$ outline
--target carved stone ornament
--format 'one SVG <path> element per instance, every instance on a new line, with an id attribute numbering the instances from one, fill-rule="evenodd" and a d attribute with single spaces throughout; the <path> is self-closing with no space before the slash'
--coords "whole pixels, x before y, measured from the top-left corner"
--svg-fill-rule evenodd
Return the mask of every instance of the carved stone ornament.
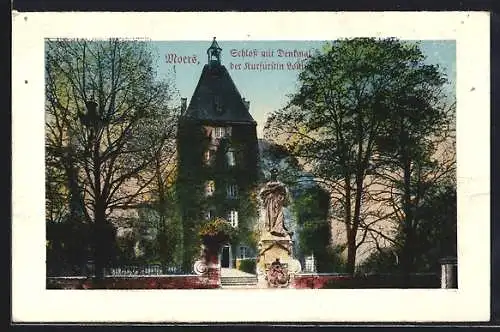
<path id="1" fill-rule="evenodd" d="M 267 279 L 269 287 L 279 288 L 283 288 L 288 286 L 290 277 L 288 271 L 283 264 L 280 263 L 278 258 L 276 261 L 272 263 L 267 273 Z"/>
<path id="2" fill-rule="evenodd" d="M 302 267 L 299 261 L 295 259 L 292 259 L 289 265 L 289 272 L 295 274 L 299 273 L 302 271 Z"/>
<path id="3" fill-rule="evenodd" d="M 204 259 L 200 259 L 202 260 L 198 260 L 194 263 L 193 270 L 194 268 L 194 273 L 198 275 L 203 275 L 207 273 L 208 271 L 208 267 Z"/>

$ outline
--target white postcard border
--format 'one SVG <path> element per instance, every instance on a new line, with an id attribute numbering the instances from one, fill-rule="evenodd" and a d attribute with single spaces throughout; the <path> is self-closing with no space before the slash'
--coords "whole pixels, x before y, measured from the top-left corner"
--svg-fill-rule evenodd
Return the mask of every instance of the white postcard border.
<path id="1" fill-rule="evenodd" d="M 240 322 L 294 322 L 317 321 L 325 322 L 386 321 L 489 321 L 490 309 L 490 135 L 489 13 L 484 12 L 436 12 L 250 13 L 221 13 L 13 13 L 12 70 L 12 177 L 13 208 L 12 221 L 12 319 L 17 322 Z M 210 40 L 214 35 L 219 40 L 329 40 L 345 37 L 359 37 L 363 36 L 434 40 L 452 39 L 457 41 L 457 153 L 458 175 L 458 290 L 403 290 L 395 289 L 373 290 L 76 290 L 45 290 L 44 148 L 44 38 L 82 38 L 135 37 L 156 40 Z"/>

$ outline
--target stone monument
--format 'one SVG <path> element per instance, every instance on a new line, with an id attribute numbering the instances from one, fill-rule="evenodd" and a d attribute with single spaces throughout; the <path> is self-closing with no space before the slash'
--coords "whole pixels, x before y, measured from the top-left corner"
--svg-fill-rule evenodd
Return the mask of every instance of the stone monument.
<path id="1" fill-rule="evenodd" d="M 259 288 L 288 288 L 292 283 L 294 276 L 302 270 L 299 261 L 293 257 L 293 244 L 292 237 L 293 233 L 286 228 L 285 223 L 284 207 L 288 206 L 289 200 L 289 194 L 285 185 L 277 180 L 277 169 L 272 169 L 271 174 L 270 181 L 267 182 L 260 191 L 259 195 L 261 202 L 261 229 L 260 240 L 258 244 L 257 262 L 256 266 Z"/>

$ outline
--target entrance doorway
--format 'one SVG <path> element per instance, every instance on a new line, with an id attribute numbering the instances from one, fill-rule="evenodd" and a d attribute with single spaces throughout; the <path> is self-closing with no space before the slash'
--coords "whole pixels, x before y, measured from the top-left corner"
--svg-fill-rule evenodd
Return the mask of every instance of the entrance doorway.
<path id="1" fill-rule="evenodd" d="M 224 246 L 223 248 L 222 246 L 221 259 L 221 267 L 225 268 L 229 268 L 230 266 L 230 246 Z"/>

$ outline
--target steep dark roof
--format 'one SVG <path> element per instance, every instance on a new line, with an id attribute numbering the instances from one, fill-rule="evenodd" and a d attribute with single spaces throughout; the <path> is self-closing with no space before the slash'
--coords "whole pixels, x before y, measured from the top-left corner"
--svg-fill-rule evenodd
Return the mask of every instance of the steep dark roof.
<path id="1" fill-rule="evenodd" d="M 217 122 L 248 123 L 256 123 L 250 114 L 242 98 L 226 68 L 217 61 L 213 61 L 205 65 L 196 88 L 194 92 L 184 116 L 187 118 Z"/>

